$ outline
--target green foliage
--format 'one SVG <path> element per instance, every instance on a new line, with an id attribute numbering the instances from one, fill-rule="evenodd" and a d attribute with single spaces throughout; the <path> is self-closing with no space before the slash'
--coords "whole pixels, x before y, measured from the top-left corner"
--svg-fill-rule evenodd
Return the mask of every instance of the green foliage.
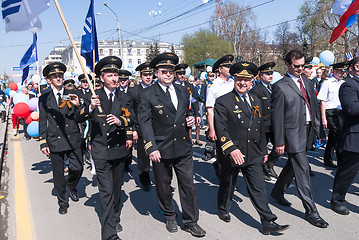
<path id="1" fill-rule="evenodd" d="M 151 43 L 149 47 L 149 52 L 146 57 L 146 61 L 149 62 L 156 56 L 160 54 L 160 50 L 158 42 L 156 42 L 153 44 Z"/>

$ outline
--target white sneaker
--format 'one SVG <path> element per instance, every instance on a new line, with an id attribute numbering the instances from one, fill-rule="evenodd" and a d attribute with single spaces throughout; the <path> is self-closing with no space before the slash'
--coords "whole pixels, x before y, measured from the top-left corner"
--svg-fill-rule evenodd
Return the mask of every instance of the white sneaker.
<path id="1" fill-rule="evenodd" d="M 13 135 L 16 136 L 17 136 L 18 133 L 16 129 L 13 129 Z"/>

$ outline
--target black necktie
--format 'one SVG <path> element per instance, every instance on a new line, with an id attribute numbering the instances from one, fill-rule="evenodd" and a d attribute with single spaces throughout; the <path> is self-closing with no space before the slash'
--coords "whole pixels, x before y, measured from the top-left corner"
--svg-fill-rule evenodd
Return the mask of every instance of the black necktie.
<path id="1" fill-rule="evenodd" d="M 268 84 L 268 89 L 271 94 L 272 90 L 271 84 Z"/>
<path id="2" fill-rule="evenodd" d="M 59 107 L 61 104 L 61 99 L 62 101 L 61 94 L 59 91 L 57 94 L 58 98 L 57 100 L 58 102 Z"/>
<path id="3" fill-rule="evenodd" d="M 167 86 L 166 89 L 166 94 L 170 101 L 172 102 L 169 90 L 169 86 Z"/>
<path id="4" fill-rule="evenodd" d="M 108 98 L 109 102 L 109 114 L 111 112 L 113 100 L 112 99 L 113 94 L 112 91 L 109 95 L 109 100 Z"/>
<path id="5" fill-rule="evenodd" d="M 247 100 L 247 96 L 245 95 L 242 96 L 244 102 L 246 105 L 250 114 L 252 113 L 252 109 Z"/>

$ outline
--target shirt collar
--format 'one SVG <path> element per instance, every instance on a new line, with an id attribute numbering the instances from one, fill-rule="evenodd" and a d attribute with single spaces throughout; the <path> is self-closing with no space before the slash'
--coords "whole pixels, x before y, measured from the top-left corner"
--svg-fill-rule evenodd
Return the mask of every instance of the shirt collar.
<path id="1" fill-rule="evenodd" d="M 151 82 L 149 86 L 144 85 L 141 81 L 141 83 L 142 87 L 145 88 L 146 88 L 152 85 L 152 84 Z"/>
<path id="2" fill-rule="evenodd" d="M 167 86 L 165 86 L 161 83 L 158 81 L 159 86 L 161 87 L 164 92 L 166 92 Z M 169 87 L 170 90 L 174 90 L 174 88 L 173 84 L 170 84 Z"/>
<path id="3" fill-rule="evenodd" d="M 299 78 L 294 76 L 295 75 L 291 75 L 288 71 L 287 73 L 292 80 L 297 81 Z M 300 78 L 301 79 L 301 76 Z"/>
<path id="4" fill-rule="evenodd" d="M 59 91 L 55 88 L 53 88 L 53 92 L 56 97 L 57 97 L 57 94 L 60 93 L 61 95 L 62 96 L 64 92 L 64 87 L 61 87 L 63 88 Z"/>
<path id="5" fill-rule="evenodd" d="M 112 91 L 108 90 L 104 85 L 104 89 L 106 93 L 107 97 L 108 97 L 111 92 Z M 113 92 L 112 90 L 113 95 L 115 95 L 116 91 L 116 87 Z"/>

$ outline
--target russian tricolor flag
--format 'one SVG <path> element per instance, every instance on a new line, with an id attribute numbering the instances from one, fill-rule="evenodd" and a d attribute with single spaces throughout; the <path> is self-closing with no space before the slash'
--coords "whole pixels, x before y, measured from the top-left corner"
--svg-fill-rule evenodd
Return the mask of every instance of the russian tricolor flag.
<path id="1" fill-rule="evenodd" d="M 337 0 L 334 4 L 332 9 L 332 13 L 336 14 L 341 15 L 339 24 L 333 31 L 331 36 L 330 43 L 332 43 L 337 39 L 350 27 L 356 22 L 357 18 L 356 14 L 359 12 L 359 0 Z"/>

